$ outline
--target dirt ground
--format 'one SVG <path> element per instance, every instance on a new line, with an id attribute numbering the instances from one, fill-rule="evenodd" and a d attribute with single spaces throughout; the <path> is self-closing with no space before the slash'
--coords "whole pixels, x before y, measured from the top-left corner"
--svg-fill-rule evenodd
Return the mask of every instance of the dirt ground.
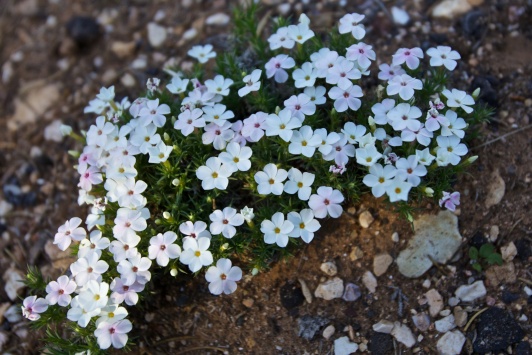
<path id="1" fill-rule="evenodd" d="M 464 239 L 460 258 L 450 264 L 455 270 L 433 267 L 421 278 L 409 279 L 401 275 L 394 263 L 378 280 L 377 292 L 371 294 L 362 284 L 362 274 L 373 269 L 373 257 L 384 252 L 396 257 L 413 234 L 410 224 L 383 208 L 383 203 L 373 198 L 366 198 L 356 204 L 338 221 L 329 221 L 312 243 L 288 260 L 273 264 L 272 269 L 254 277 L 246 276 L 235 295 L 219 297 L 211 296 L 203 280 L 175 280 L 167 274 L 153 281 L 155 286 L 141 306 L 132 311 L 134 352 L 150 354 L 188 353 L 213 354 L 223 351 L 233 354 L 330 354 L 334 339 L 347 335 L 358 343 L 370 343 L 373 335 L 372 325 L 382 319 L 403 322 L 424 339 L 410 349 L 394 342 L 395 353 L 435 354 L 439 335 L 433 328 L 421 333 L 412 322 L 412 309 L 420 313 L 429 306 L 420 301 L 427 288 L 422 285 L 429 280 L 447 302 L 458 286 L 467 284 L 470 277 L 484 281 L 485 274 L 472 270 L 467 251 L 480 237 L 493 235 L 498 228 L 497 247 L 513 242 L 530 249 L 532 220 L 529 216 L 532 169 L 530 118 L 532 111 L 532 3 L 528 0 L 488 1 L 451 20 L 429 18 L 429 12 L 435 1 L 401 1 L 411 20 L 406 26 L 394 25 L 376 1 L 349 1 L 343 7 L 333 0 L 316 2 L 291 2 L 290 14 L 298 15 L 302 9 L 309 15 L 314 30 L 330 28 L 343 14 L 353 12 L 365 13 L 368 32 L 365 42 L 373 45 L 384 62 L 398 47 L 448 45 L 459 51 L 463 59 L 453 77 L 453 86 L 470 92 L 480 86 L 483 100 L 495 109 L 494 118 L 482 130 L 482 136 L 470 143 L 470 149 L 480 158 L 456 184 L 455 189 L 462 192 L 459 220 L 460 232 Z M 0 93 L 0 178 L 3 188 L 0 199 L 14 203 L 14 209 L 0 219 L 0 270 L 26 271 L 26 265 L 36 265 L 47 275 L 58 276 L 69 263 L 52 252 L 49 244 L 58 227 L 68 218 L 85 215 L 85 210 L 77 205 L 77 178 L 68 150 L 81 147 L 71 139 L 53 141 L 52 122 L 57 119 L 79 131 L 88 128 L 95 117 L 83 114 L 83 108 L 102 86 L 116 85 L 118 96 L 136 97 L 148 77 L 165 78 L 161 65 L 172 57 L 180 62 L 193 44 L 218 41 L 231 27 L 204 24 L 207 16 L 221 12 L 230 14 L 231 1 L 159 1 L 132 0 L 128 1 L 0 0 L 0 62 L 2 70 Z M 487 299 L 473 306 L 479 309 L 488 304 L 507 309 L 517 318 L 523 314 L 529 319 L 520 323 L 526 334 L 525 341 L 531 341 L 531 314 L 523 288 L 532 281 L 531 258 L 515 258 L 514 262 L 516 280 L 495 285 L 487 284 Z M 304 301 L 299 280 L 303 280 L 312 291 L 328 277 L 320 270 L 321 263 L 331 261 L 337 265 L 339 278 L 361 286 L 362 296 L 356 301 L 314 299 L 310 304 Z M 35 334 L 24 332 L 28 323 L 11 324 L 0 317 L 0 332 L 9 338 L 0 350 L 15 353 L 37 353 L 39 343 Z M 318 332 L 312 341 L 298 336 L 298 319 L 306 315 L 323 317 L 337 329 L 328 341 Z M 75 16 L 84 16 L 99 20 L 99 32 L 78 34 L 68 23 Z M 155 49 L 148 40 L 147 24 L 154 21 L 170 30 L 163 45 Z M 485 202 L 489 191 L 503 183 L 505 187 L 502 200 L 489 208 Z M 359 227 L 358 215 L 369 210 L 375 219 L 369 228 Z M 272 17 L 279 13 L 278 1 L 269 0 L 262 13 Z M 501 298 L 504 290 L 522 295 L 516 302 L 505 304 Z M 398 287 L 406 297 L 401 302 L 390 297 Z M 419 213 L 437 213 L 439 206 L 424 204 L 427 210 Z M 1 287 L 0 304 L 12 303 Z M 6 186 L 18 186 L 21 192 L 12 197 Z M 354 261 L 353 250 L 358 247 L 364 255 Z M 194 38 L 184 39 L 192 28 L 198 32 Z M 391 241 L 393 232 L 399 233 L 399 242 Z M 385 0 L 384 5 L 389 9 L 395 2 Z"/>

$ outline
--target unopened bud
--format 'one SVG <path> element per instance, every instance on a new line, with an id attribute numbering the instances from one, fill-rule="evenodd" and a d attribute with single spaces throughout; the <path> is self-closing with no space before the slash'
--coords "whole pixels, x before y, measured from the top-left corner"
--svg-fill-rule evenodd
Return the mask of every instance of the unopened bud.
<path id="1" fill-rule="evenodd" d="M 170 275 L 174 277 L 177 276 L 178 272 L 179 271 L 175 268 L 172 268 L 170 271 Z"/>
<path id="2" fill-rule="evenodd" d="M 79 158 L 80 156 L 80 152 L 75 150 L 70 150 L 69 149 L 68 154 L 74 157 L 75 158 Z"/>
<path id="3" fill-rule="evenodd" d="M 229 244 L 228 243 L 224 243 L 220 248 L 221 251 L 223 251 L 229 248 Z"/>
<path id="4" fill-rule="evenodd" d="M 257 268 L 253 268 L 251 272 L 252 275 L 255 276 L 259 273 L 259 270 Z"/>
<path id="5" fill-rule="evenodd" d="M 434 195 L 434 191 L 433 189 L 429 187 L 425 187 L 423 190 L 424 194 L 429 197 L 433 197 Z"/>
<path id="6" fill-rule="evenodd" d="M 478 88 L 474 90 L 472 94 L 472 96 L 475 100 L 479 97 L 481 89 L 480 91 L 480 88 Z"/>
<path id="7" fill-rule="evenodd" d="M 169 134 L 165 132 L 163 135 L 163 137 L 164 141 L 168 143 L 169 141 L 170 143 L 170 138 Z"/>
<path id="8" fill-rule="evenodd" d="M 275 110 L 275 114 L 278 115 L 281 110 L 282 109 L 278 106 L 276 106 Z"/>
<path id="9" fill-rule="evenodd" d="M 172 217 L 170 213 L 166 211 L 164 212 L 163 213 L 163 218 L 167 219 L 167 220 L 171 218 Z"/>
<path id="10" fill-rule="evenodd" d="M 467 158 L 465 162 L 465 163 L 469 165 L 476 161 L 478 158 L 478 156 L 471 156 Z"/>
<path id="11" fill-rule="evenodd" d="M 376 128 L 376 126 L 374 118 L 371 116 L 369 116 L 368 119 L 368 123 L 372 131 L 374 132 Z"/>
<path id="12" fill-rule="evenodd" d="M 69 136 L 72 132 L 72 127 L 68 125 L 62 124 L 61 123 L 60 130 L 61 134 L 64 136 Z"/>
<path id="13" fill-rule="evenodd" d="M 180 180 L 176 178 L 172 180 L 172 185 L 177 186 L 175 187 L 179 186 L 180 182 Z"/>
<path id="14" fill-rule="evenodd" d="M 172 125 L 174 125 L 177 120 L 177 119 L 174 115 L 173 117 L 172 115 L 171 120 Z"/>

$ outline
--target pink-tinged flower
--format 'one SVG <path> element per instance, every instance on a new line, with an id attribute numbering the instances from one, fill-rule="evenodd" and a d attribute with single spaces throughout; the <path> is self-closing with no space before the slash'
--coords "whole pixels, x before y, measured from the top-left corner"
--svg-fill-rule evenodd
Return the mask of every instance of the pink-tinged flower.
<path id="1" fill-rule="evenodd" d="M 328 95 L 331 99 L 335 100 L 334 105 L 335 109 L 339 112 L 345 112 L 348 108 L 354 111 L 358 110 L 361 105 L 361 100 L 357 98 L 364 96 L 360 87 L 360 86 L 349 83 L 344 83 L 334 87 L 330 89 Z"/>
<path id="2" fill-rule="evenodd" d="M 278 169 L 275 164 L 269 163 L 264 167 L 264 171 L 260 171 L 254 174 L 254 178 L 258 185 L 257 189 L 260 195 L 266 195 L 271 193 L 275 195 L 281 195 L 283 191 L 283 181 L 287 179 L 288 174 L 286 170 L 282 169 Z"/>
<path id="3" fill-rule="evenodd" d="M 348 162 L 350 157 L 355 157 L 355 149 L 354 145 L 347 143 L 347 137 L 341 133 L 339 134 L 332 132 L 339 136 L 339 140 L 335 141 L 335 143 L 331 144 L 332 147 L 328 154 L 323 154 L 323 159 L 327 161 L 334 160 L 337 165 L 345 166 Z"/>
<path id="4" fill-rule="evenodd" d="M 144 291 L 145 285 L 136 282 L 131 285 L 125 285 L 122 279 L 117 277 L 111 283 L 110 287 L 111 291 L 113 291 L 110 297 L 112 302 L 116 304 L 119 304 L 123 302 L 130 306 L 135 305 L 139 300 L 138 293 Z"/>
<path id="5" fill-rule="evenodd" d="M 336 175 L 341 175 L 346 171 L 346 167 L 343 165 L 331 165 L 329 168 L 329 172 L 330 172 Z"/>
<path id="6" fill-rule="evenodd" d="M 232 123 L 228 121 L 224 121 L 223 123 L 210 123 L 204 127 L 205 132 L 202 136 L 202 140 L 203 144 L 207 145 L 212 143 L 213 147 L 218 150 L 223 150 L 226 146 L 229 141 L 234 137 L 234 131 L 230 128 L 232 127 Z"/>
<path id="7" fill-rule="evenodd" d="M 460 203 L 460 193 L 458 192 L 449 193 L 444 191 L 443 193 L 443 197 L 439 200 L 439 205 L 441 208 L 443 204 L 448 210 L 455 212 L 454 211 L 456 210 L 456 206 L 461 204 Z"/>
<path id="8" fill-rule="evenodd" d="M 205 127 L 205 121 L 203 117 L 202 118 L 203 112 L 200 108 L 196 108 L 191 111 L 187 109 L 178 115 L 178 120 L 174 124 L 174 128 L 181 131 L 184 136 L 187 136 L 193 132 L 196 127 Z"/>
<path id="9" fill-rule="evenodd" d="M 138 282 L 142 284 L 146 284 L 151 278 L 151 273 L 148 271 L 152 264 L 151 260 L 146 257 L 141 257 L 143 256 L 139 253 L 129 259 L 123 260 L 119 263 L 116 270 L 120 273 L 121 277 L 126 285 L 131 285 L 136 282 Z"/>
<path id="10" fill-rule="evenodd" d="M 427 114 L 425 126 L 430 132 L 433 132 L 439 129 L 441 124 L 442 128 L 443 127 L 448 125 L 449 123 L 447 118 L 438 112 L 435 108 L 430 108 Z M 452 112 L 456 115 L 457 114 L 450 110 L 448 110 L 448 112 Z"/>
<path id="11" fill-rule="evenodd" d="M 421 177 L 427 175 L 427 170 L 425 166 L 418 164 L 417 157 L 416 155 L 411 155 L 407 158 L 401 158 L 396 162 L 396 166 L 397 170 L 396 179 L 409 182 L 414 187 L 418 186 L 421 181 Z"/>
<path id="12" fill-rule="evenodd" d="M 451 50 L 451 47 L 445 46 L 438 46 L 435 48 L 429 48 L 426 53 L 431 57 L 430 62 L 430 66 L 445 66 L 450 72 L 456 68 L 457 64 L 456 60 L 460 59 L 461 57 L 457 51 Z"/>
<path id="13" fill-rule="evenodd" d="M 419 130 L 421 126 L 421 122 L 417 120 L 421 115 L 421 110 L 415 106 L 411 106 L 405 103 L 401 103 L 391 110 L 387 114 L 393 128 L 397 131 L 401 131 L 407 128 L 413 131 Z"/>
<path id="14" fill-rule="evenodd" d="M 37 296 L 30 296 L 24 299 L 22 307 L 21 306 L 23 316 L 28 319 L 32 321 L 38 320 L 40 318 L 40 314 L 46 311 L 48 307 L 48 304 L 46 300 L 42 298 L 37 298 Z"/>
<path id="15" fill-rule="evenodd" d="M 343 209 L 340 204 L 344 201 L 344 197 L 340 191 L 330 187 L 322 186 L 318 188 L 317 193 L 310 196 L 309 202 L 309 206 L 312 210 L 316 218 L 324 218 L 328 215 L 334 218 L 340 217 L 343 211 Z"/>
<path id="16" fill-rule="evenodd" d="M 236 233 L 236 226 L 241 226 L 244 222 L 244 218 L 241 214 L 237 213 L 236 209 L 229 207 L 225 207 L 223 211 L 219 210 L 215 210 L 209 217 L 212 223 L 211 223 L 209 228 L 211 233 L 214 235 L 222 234 L 226 238 L 231 239 Z"/>
<path id="17" fill-rule="evenodd" d="M 401 48 L 391 57 L 393 58 L 392 65 L 397 66 L 406 63 L 407 67 L 412 70 L 416 69 L 419 65 L 419 59 L 424 57 L 423 51 L 418 47 L 409 49 L 407 48 Z"/>
<path id="18" fill-rule="evenodd" d="M 366 32 L 363 25 L 359 23 L 365 18 L 365 16 L 357 13 L 353 13 L 351 14 L 347 14 L 342 17 L 339 22 L 339 33 L 343 34 L 351 32 L 352 36 L 357 40 L 361 40 L 365 36 Z"/>
<path id="19" fill-rule="evenodd" d="M 161 127 L 165 125 L 166 119 L 165 115 L 171 113 L 169 105 L 163 104 L 159 105 L 159 98 L 154 100 L 150 100 L 146 102 L 146 107 L 142 108 L 139 113 L 139 125 L 146 126 L 150 123 L 154 122 L 152 123 L 157 127 Z"/>
<path id="20" fill-rule="evenodd" d="M 67 249 L 73 240 L 80 241 L 86 238 L 86 230 L 79 226 L 82 221 L 79 217 L 74 217 L 58 228 L 58 232 L 56 234 L 54 238 L 54 244 L 57 244 L 59 249 L 63 251 Z"/>
<path id="21" fill-rule="evenodd" d="M 397 94 L 405 101 L 410 100 L 414 95 L 414 90 L 420 90 L 423 88 L 423 84 L 421 80 L 410 77 L 408 74 L 401 74 L 403 75 L 398 75 L 391 79 L 388 83 L 387 89 L 387 94 L 391 96 Z"/>
<path id="22" fill-rule="evenodd" d="M 265 65 L 266 72 L 267 78 L 274 77 L 275 81 L 279 83 L 283 83 L 287 81 L 288 77 L 288 73 L 283 69 L 289 69 L 294 67 L 295 63 L 294 59 L 285 54 L 280 54 L 275 57 L 271 58 Z"/>
<path id="23" fill-rule="evenodd" d="M 196 170 L 196 175 L 198 179 L 202 180 L 202 188 L 205 190 L 211 190 L 215 188 L 222 190 L 226 189 L 228 185 L 228 178 L 231 174 L 231 169 L 221 162 L 223 161 L 216 157 L 210 157 L 207 161 L 205 166 L 201 166 Z"/>
<path id="24" fill-rule="evenodd" d="M 138 210 L 134 210 L 126 208 L 120 208 L 117 212 L 117 216 L 114 221 L 115 225 L 113 228 L 113 233 L 116 238 L 120 240 L 127 236 L 134 236 L 138 232 L 142 231 L 146 229 L 147 225 L 146 219 L 142 217 L 142 212 Z"/>
<path id="25" fill-rule="evenodd" d="M 372 50 L 372 46 L 366 44 L 362 42 L 353 45 L 347 48 L 346 58 L 353 61 L 357 61 L 361 68 L 367 68 L 371 65 L 371 61 L 376 59 L 375 51 Z"/>
<path id="26" fill-rule="evenodd" d="M 183 233 L 186 237 L 195 238 L 193 239 L 202 238 L 206 238 L 211 239 L 212 237 L 210 233 L 207 229 L 207 224 L 202 221 L 197 221 L 193 223 L 190 221 L 182 223 L 179 227 L 180 232 Z"/>
<path id="27" fill-rule="evenodd" d="M 209 290 L 213 295 L 230 294 L 236 290 L 237 286 L 236 282 L 242 279 L 242 270 L 237 266 L 233 266 L 229 259 L 222 258 L 217 261 L 216 266 L 210 266 L 205 275 L 206 280 L 209 282 Z"/>
<path id="28" fill-rule="evenodd" d="M 103 180 L 102 175 L 99 168 L 92 166 L 85 169 L 87 170 L 78 171 L 80 174 L 80 180 L 78 184 L 80 188 L 86 191 L 92 191 L 92 185 L 100 184 Z"/>
<path id="29" fill-rule="evenodd" d="M 429 146 L 433 137 L 433 132 L 428 131 L 422 123 L 418 131 L 414 131 L 406 129 L 401 132 L 401 137 L 402 141 L 407 142 L 412 142 L 417 140 L 418 143 L 425 146 Z"/>
<path id="30" fill-rule="evenodd" d="M 109 267 L 108 263 L 103 260 L 99 260 L 97 253 L 90 253 L 86 257 L 80 258 L 70 266 L 71 273 L 75 280 L 78 285 L 85 285 L 89 281 L 93 280 L 97 281 L 101 281 L 102 277 L 101 275 L 107 271 Z"/>
<path id="31" fill-rule="evenodd" d="M 109 247 L 109 249 L 113 255 L 114 261 L 118 263 L 123 260 L 127 258 L 131 258 L 139 252 L 136 247 L 140 241 L 140 236 L 134 234 L 132 235 L 126 235 L 117 240 L 112 241 Z"/>
<path id="32" fill-rule="evenodd" d="M 177 237 L 176 233 L 170 231 L 164 233 L 164 235 L 160 233 L 150 239 L 150 246 L 148 247 L 149 259 L 156 259 L 157 264 L 164 267 L 168 265 L 170 259 L 175 259 L 179 257 L 181 252 L 180 246 L 173 243 L 176 241 Z"/>
<path id="33" fill-rule="evenodd" d="M 128 341 L 128 337 L 127 333 L 131 331 L 132 325 L 130 321 L 126 319 L 123 319 L 115 323 L 101 322 L 96 329 L 93 334 L 97 337 L 97 341 L 100 349 L 108 349 L 111 345 L 115 348 L 119 349 L 124 347 Z"/>
<path id="34" fill-rule="evenodd" d="M 280 212 L 276 212 L 272 217 L 271 221 L 267 219 L 262 221 L 261 226 L 261 231 L 264 235 L 264 242 L 267 244 L 276 244 L 280 247 L 287 247 L 289 235 L 294 228 L 294 226 L 291 221 L 285 220 L 284 214 Z"/>
<path id="35" fill-rule="evenodd" d="M 379 79 L 388 81 L 392 79 L 396 76 L 399 75 L 406 74 L 405 70 L 401 68 L 403 67 L 397 66 L 391 66 L 385 63 L 384 63 L 379 66 L 380 70 L 378 76 Z"/>
<path id="36" fill-rule="evenodd" d="M 263 112 L 262 112 L 258 112 L 253 114 L 249 117 L 243 120 L 243 126 L 241 132 L 242 136 L 247 140 L 251 142 L 257 142 L 264 136 L 266 127 L 266 119 L 269 115 Z"/>
<path id="37" fill-rule="evenodd" d="M 448 99 L 447 104 L 448 107 L 458 107 L 462 108 L 465 112 L 469 114 L 469 113 L 473 112 L 473 108 L 469 107 L 470 105 L 474 105 L 474 99 L 464 91 L 453 89 L 450 91 L 446 89 L 441 93 Z"/>
<path id="38" fill-rule="evenodd" d="M 311 101 L 310 97 L 303 93 L 297 95 L 293 95 L 288 99 L 284 101 L 285 107 L 291 111 L 293 116 L 297 117 L 302 123 L 305 118 L 305 116 L 312 115 L 316 112 L 316 107 L 315 102 Z"/>
<path id="39" fill-rule="evenodd" d="M 46 287 L 47 296 L 46 297 L 48 304 L 52 305 L 57 304 L 60 306 L 65 307 L 69 305 L 71 301 L 71 294 L 75 291 L 77 286 L 75 282 L 69 279 L 67 275 L 62 275 L 55 281 L 51 281 Z"/>
<path id="40" fill-rule="evenodd" d="M 343 87 L 344 86 L 349 86 L 349 84 L 352 84 L 352 80 L 361 78 L 361 72 L 355 67 L 355 63 L 353 61 L 343 58 L 341 59 L 339 58 L 333 67 L 329 68 L 326 78 L 327 83 L 340 86 L 341 83 Z"/>

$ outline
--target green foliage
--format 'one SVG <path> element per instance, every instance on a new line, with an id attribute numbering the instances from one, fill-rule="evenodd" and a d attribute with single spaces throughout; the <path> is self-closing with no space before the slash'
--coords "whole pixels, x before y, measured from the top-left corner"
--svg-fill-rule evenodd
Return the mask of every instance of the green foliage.
<path id="1" fill-rule="evenodd" d="M 478 250 L 476 247 L 471 247 L 469 250 L 469 257 L 471 260 L 472 267 L 476 270 L 480 272 L 486 264 L 491 265 L 497 264 L 498 265 L 502 265 L 503 262 L 502 257 L 496 250 L 494 245 L 490 243 L 483 244 Z"/>

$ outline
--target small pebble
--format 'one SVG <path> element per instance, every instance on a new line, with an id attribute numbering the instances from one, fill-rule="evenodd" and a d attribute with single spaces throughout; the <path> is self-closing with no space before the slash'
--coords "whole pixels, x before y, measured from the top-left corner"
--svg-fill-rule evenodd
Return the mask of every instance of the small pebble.
<path id="1" fill-rule="evenodd" d="M 398 241 L 399 243 L 399 236 L 398 232 L 394 232 L 392 235 L 391 240 L 392 238 L 392 241 L 397 243 Z"/>
<path id="2" fill-rule="evenodd" d="M 218 26 L 222 26 L 226 25 L 230 22 L 230 18 L 227 14 L 223 13 L 217 13 L 208 17 L 205 22 L 206 25 Z"/>
<path id="3" fill-rule="evenodd" d="M 359 223 L 361 227 L 365 228 L 369 228 L 369 226 L 373 223 L 374 219 L 374 218 L 370 212 L 368 211 L 363 211 L 359 216 Z"/>
<path id="4" fill-rule="evenodd" d="M 362 280 L 364 285 L 369 291 L 371 293 L 375 293 L 376 291 L 377 284 L 377 280 L 373 274 L 369 271 L 366 271 L 363 276 Z"/>
<path id="5" fill-rule="evenodd" d="M 245 307 L 250 308 L 253 306 L 254 302 L 254 300 L 250 298 L 245 298 L 247 299 L 244 299 L 242 303 Z"/>
<path id="6" fill-rule="evenodd" d="M 326 262 L 321 264 L 320 269 L 322 271 L 329 276 L 335 276 L 337 273 L 337 266 L 332 262 Z"/>
<path id="7" fill-rule="evenodd" d="M 361 294 L 361 292 L 360 287 L 352 283 L 349 283 L 345 285 L 344 293 L 341 297 L 346 301 L 351 302 L 355 301 L 360 298 Z"/>
<path id="8" fill-rule="evenodd" d="M 324 329 L 322 334 L 325 339 L 328 340 L 329 340 L 331 336 L 335 333 L 335 327 L 333 325 L 329 325 Z"/>
<path id="9" fill-rule="evenodd" d="M 422 284 L 422 287 L 425 288 L 430 288 L 431 284 L 431 281 L 429 279 L 425 279 Z"/>

